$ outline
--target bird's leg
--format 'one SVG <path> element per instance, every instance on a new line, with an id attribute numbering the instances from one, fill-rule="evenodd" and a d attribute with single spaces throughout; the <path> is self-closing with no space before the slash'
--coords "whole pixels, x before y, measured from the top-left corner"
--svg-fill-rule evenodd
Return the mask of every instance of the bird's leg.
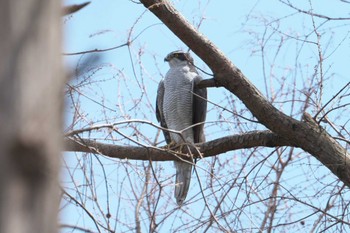
<path id="1" fill-rule="evenodd" d="M 190 139 L 186 140 L 185 138 L 182 138 L 182 143 L 178 143 L 174 140 L 171 140 L 171 142 L 167 144 L 165 148 L 168 150 L 170 150 L 174 151 L 181 156 L 185 156 L 185 154 L 187 158 L 182 158 L 190 163 L 196 163 L 198 157 L 201 158 L 203 158 L 202 157 L 199 151 L 199 147 L 198 147 L 193 143 L 192 143 Z M 195 153 L 191 152 L 194 150 L 191 148 L 194 148 L 196 152 Z"/>
<path id="2" fill-rule="evenodd" d="M 198 159 L 203 159 L 202 153 L 200 151 L 200 146 L 197 146 L 195 143 L 189 142 L 182 144 L 180 146 L 181 151 L 186 154 L 190 157 L 192 162 L 194 162 L 195 165 Z M 186 149 L 183 149 L 183 147 L 186 147 Z"/>
<path id="3" fill-rule="evenodd" d="M 194 159 L 194 154 L 192 152 L 191 148 L 194 147 L 195 147 L 193 143 L 189 142 L 186 142 L 179 145 L 179 152 L 183 154 L 186 154 L 188 158 L 189 159 L 185 159 L 187 160 L 192 163 L 193 163 Z"/>
<path id="4" fill-rule="evenodd" d="M 203 159 L 203 156 L 201 152 L 200 153 L 200 148 L 199 144 L 198 146 L 194 144 L 193 143 L 193 147 L 194 147 L 196 151 L 195 156 L 195 164 L 198 158 L 199 159 Z"/>
<path id="5" fill-rule="evenodd" d="M 175 149 L 177 145 L 178 144 L 174 141 L 171 141 L 170 143 L 166 145 L 166 148 L 169 150 Z"/>
<path id="6" fill-rule="evenodd" d="M 171 141 L 170 143 L 166 145 L 166 147 L 168 150 L 172 150 L 177 152 L 179 153 L 183 153 L 183 147 L 187 145 L 186 143 L 179 144 L 174 141 Z"/>

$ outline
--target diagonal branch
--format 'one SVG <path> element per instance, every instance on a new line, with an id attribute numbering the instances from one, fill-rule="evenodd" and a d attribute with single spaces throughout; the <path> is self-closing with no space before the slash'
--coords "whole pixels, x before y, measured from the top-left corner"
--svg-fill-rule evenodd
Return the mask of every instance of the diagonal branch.
<path id="1" fill-rule="evenodd" d="M 305 121 L 298 121 L 288 116 L 274 107 L 245 76 L 234 64 L 230 62 L 218 48 L 214 44 L 201 34 L 173 7 L 169 1 L 161 0 L 141 0 L 141 3 L 155 15 L 180 39 L 210 67 L 214 74 L 216 86 L 222 86 L 229 91 L 237 96 L 260 122 L 273 132 L 290 141 L 291 144 L 301 148 L 312 155 L 327 167 L 341 180 L 350 188 L 350 158 L 346 150 L 324 130 L 306 113 L 304 116 Z"/>
<path id="2" fill-rule="evenodd" d="M 150 146 L 149 147 L 131 146 L 123 146 L 103 143 L 88 139 L 67 138 L 65 141 L 65 151 L 85 152 L 98 153 L 109 157 L 123 159 L 140 160 L 163 161 L 179 160 L 179 157 L 185 159 L 185 157 L 177 153 L 166 148 L 158 148 Z M 261 146 L 267 147 L 286 146 L 293 146 L 290 142 L 269 131 L 252 131 L 254 132 L 229 136 L 217 139 L 201 144 L 197 144 L 198 148 L 194 148 L 192 152 L 195 154 L 198 149 L 203 157 L 208 157 L 213 156 L 233 150 L 251 148 Z"/>

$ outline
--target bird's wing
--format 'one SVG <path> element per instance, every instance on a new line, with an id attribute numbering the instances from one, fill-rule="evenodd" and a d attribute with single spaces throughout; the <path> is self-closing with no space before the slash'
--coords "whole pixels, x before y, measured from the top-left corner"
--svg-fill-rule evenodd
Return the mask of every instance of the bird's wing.
<path id="1" fill-rule="evenodd" d="M 156 118 L 163 128 L 168 128 L 165 121 L 163 110 L 164 89 L 164 83 L 162 79 L 159 84 L 157 92 L 156 105 Z M 163 132 L 165 139 L 168 145 L 171 141 L 170 135 L 169 131 L 163 130 Z"/>
<path id="2" fill-rule="evenodd" d="M 199 75 L 194 78 L 193 85 L 193 94 L 194 92 L 193 99 L 193 124 L 201 123 L 203 124 L 198 125 L 193 128 L 194 136 L 194 143 L 203 142 L 205 141 L 204 128 L 204 123 L 206 118 L 207 108 L 207 89 L 205 88 L 199 89 L 201 88 L 197 88 L 197 85 L 202 79 Z"/>

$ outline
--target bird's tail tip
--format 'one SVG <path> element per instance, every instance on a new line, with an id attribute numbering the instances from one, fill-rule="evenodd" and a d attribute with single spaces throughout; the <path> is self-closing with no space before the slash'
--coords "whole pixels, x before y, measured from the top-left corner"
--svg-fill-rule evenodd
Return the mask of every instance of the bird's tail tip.
<path id="1" fill-rule="evenodd" d="M 192 167 L 192 165 L 190 164 L 185 163 L 181 162 L 176 162 L 176 178 L 175 191 L 174 195 L 177 203 L 180 207 L 186 199 L 191 179 Z"/>
<path id="2" fill-rule="evenodd" d="M 175 196 L 174 194 L 177 203 L 179 206 L 183 206 L 182 205 L 185 200 L 186 199 L 189 187 L 188 185 L 187 187 L 180 183 L 177 183 L 175 187 Z"/>

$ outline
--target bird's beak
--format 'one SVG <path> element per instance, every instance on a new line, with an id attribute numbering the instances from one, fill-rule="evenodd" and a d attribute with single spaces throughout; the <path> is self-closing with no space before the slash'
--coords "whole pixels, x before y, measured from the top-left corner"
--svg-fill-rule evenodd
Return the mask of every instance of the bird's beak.
<path id="1" fill-rule="evenodd" d="M 169 56 L 168 56 L 164 58 L 164 62 L 169 62 Z"/>

